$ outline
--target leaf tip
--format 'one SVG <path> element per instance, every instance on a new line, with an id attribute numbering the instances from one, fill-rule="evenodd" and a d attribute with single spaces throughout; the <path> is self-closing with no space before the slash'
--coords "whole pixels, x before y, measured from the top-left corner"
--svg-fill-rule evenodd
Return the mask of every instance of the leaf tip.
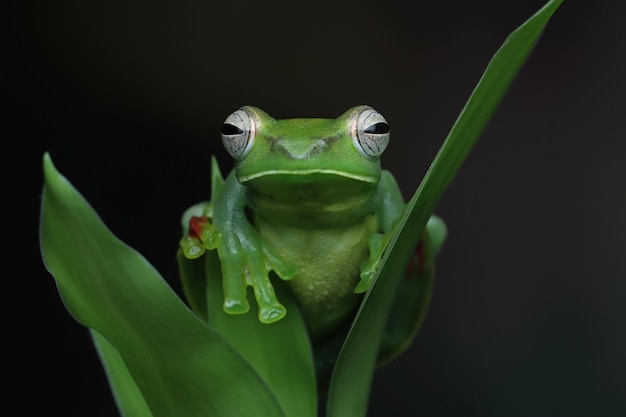
<path id="1" fill-rule="evenodd" d="M 48 180 L 49 182 L 50 177 L 55 174 L 57 173 L 57 171 L 49 152 L 45 152 L 43 156 L 43 166 L 44 176 L 47 182 Z"/>

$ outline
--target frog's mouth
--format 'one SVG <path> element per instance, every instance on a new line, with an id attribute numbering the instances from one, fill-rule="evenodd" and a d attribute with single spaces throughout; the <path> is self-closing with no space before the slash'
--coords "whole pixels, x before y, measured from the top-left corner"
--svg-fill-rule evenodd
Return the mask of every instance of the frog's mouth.
<path id="1" fill-rule="evenodd" d="M 329 212 L 334 220 L 353 218 L 355 208 L 363 208 L 367 211 L 372 210 L 371 206 L 378 182 L 378 178 L 368 175 L 361 175 L 333 169 L 322 168 L 306 170 L 265 170 L 238 179 L 240 183 L 246 187 L 246 193 L 249 204 L 255 211 L 290 219 L 296 223 L 302 220 L 303 216 L 312 219 L 321 224 L 330 221 L 325 217 Z"/>
<path id="2" fill-rule="evenodd" d="M 349 173 L 344 171 L 329 169 L 290 170 L 280 169 L 276 170 L 267 170 L 240 177 L 238 177 L 238 182 L 243 183 L 265 177 L 277 176 L 285 180 L 296 182 L 307 182 L 311 181 L 311 177 L 320 176 L 334 176 L 361 182 L 376 184 L 379 179 L 374 176 L 369 176 Z"/>

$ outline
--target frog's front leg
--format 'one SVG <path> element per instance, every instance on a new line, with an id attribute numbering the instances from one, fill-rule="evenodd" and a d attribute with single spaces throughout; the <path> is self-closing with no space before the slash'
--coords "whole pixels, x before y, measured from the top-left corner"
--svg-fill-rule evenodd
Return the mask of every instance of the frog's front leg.
<path id="1" fill-rule="evenodd" d="M 377 217 L 378 228 L 379 232 L 372 234 L 369 241 L 369 258 L 361 264 L 360 281 L 355 289 L 355 293 L 361 293 L 368 290 L 375 275 L 380 266 L 383 254 L 391 238 L 396 223 L 404 211 L 405 205 L 401 192 L 392 174 L 388 170 L 383 170 L 377 191 Z"/>
<path id="2" fill-rule="evenodd" d="M 375 233 L 370 237 L 369 244 L 369 258 L 361 264 L 360 280 L 355 289 L 354 292 L 358 294 L 367 291 L 370 287 L 373 279 L 378 269 L 379 269 L 383 254 L 391 238 L 391 233 L 381 234 L 383 233 Z"/>
<path id="3" fill-rule="evenodd" d="M 247 312 L 250 306 L 247 300 L 247 286 L 253 286 L 255 298 L 259 307 L 259 320 L 264 323 L 271 323 L 281 319 L 286 313 L 284 306 L 278 301 L 269 278 L 269 272 L 273 270 L 281 279 L 287 280 L 295 276 L 295 268 L 282 262 L 263 241 L 260 235 L 247 218 L 246 211 L 245 188 L 237 182 L 233 172 L 225 181 L 224 187 L 215 204 L 213 222 L 214 226 L 220 232 L 221 239 L 217 248 L 222 270 L 224 297 L 224 310 L 231 314 L 242 314 Z"/>

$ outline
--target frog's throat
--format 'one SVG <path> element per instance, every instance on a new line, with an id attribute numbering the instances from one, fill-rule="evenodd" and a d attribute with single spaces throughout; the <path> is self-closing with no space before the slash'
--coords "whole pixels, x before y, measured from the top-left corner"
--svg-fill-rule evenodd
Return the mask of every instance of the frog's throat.
<path id="1" fill-rule="evenodd" d="M 330 169 L 291 170 L 279 170 L 267 170 L 245 176 L 238 177 L 238 181 L 242 183 L 263 177 L 278 175 L 288 175 L 292 176 L 295 175 L 301 176 L 321 174 L 338 176 L 358 181 L 375 184 L 379 181 L 379 177 L 353 174 L 342 171 Z"/>

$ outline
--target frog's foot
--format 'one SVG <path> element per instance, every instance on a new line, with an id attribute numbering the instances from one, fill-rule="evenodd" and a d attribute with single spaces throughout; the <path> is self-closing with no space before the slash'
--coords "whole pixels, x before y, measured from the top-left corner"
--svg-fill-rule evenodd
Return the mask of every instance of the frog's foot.
<path id="1" fill-rule="evenodd" d="M 224 310 L 230 314 L 242 314 L 247 312 L 250 308 L 247 296 L 247 287 L 252 286 L 258 306 L 258 319 L 263 323 L 273 323 L 283 318 L 286 314 L 286 308 L 278 301 L 273 287 L 270 281 L 269 274 L 272 270 L 283 280 L 291 279 L 295 274 L 295 268 L 279 260 L 271 250 L 259 240 L 248 237 L 247 239 L 232 239 L 229 245 L 219 246 L 218 251 L 222 267 L 224 299 Z"/>
<path id="2" fill-rule="evenodd" d="M 355 293 L 363 293 L 369 289 L 381 263 L 383 253 L 389 242 L 391 237 L 391 233 L 383 234 L 377 233 L 372 235 L 369 241 L 369 251 L 370 255 L 368 260 L 361 265 L 360 280 L 355 289 Z"/>
<path id="3" fill-rule="evenodd" d="M 429 236 L 429 241 L 432 248 L 433 255 L 437 255 L 441 249 L 446 239 L 447 235 L 447 227 L 444 221 L 438 216 L 433 214 L 429 219 L 426 226 L 426 230 Z"/>
<path id="4" fill-rule="evenodd" d="M 189 259 L 196 259 L 202 256 L 207 248 L 209 251 L 218 247 L 220 240 L 220 234 L 215 228 L 211 222 L 211 218 L 206 216 L 191 216 L 188 222 L 188 232 L 180 241 L 180 246 L 185 257 Z"/>

